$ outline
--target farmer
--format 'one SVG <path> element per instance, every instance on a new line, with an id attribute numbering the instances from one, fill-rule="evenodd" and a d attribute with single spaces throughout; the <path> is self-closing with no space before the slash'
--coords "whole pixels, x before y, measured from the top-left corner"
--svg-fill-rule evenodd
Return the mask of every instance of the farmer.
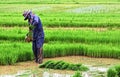
<path id="1" fill-rule="evenodd" d="M 24 16 L 24 20 L 28 20 L 28 24 L 33 26 L 32 33 L 33 31 L 32 38 L 32 47 L 35 59 L 35 62 L 40 64 L 41 62 L 42 64 L 43 58 L 43 51 L 42 50 L 44 49 L 42 49 L 44 41 L 44 33 L 42 25 L 40 18 L 32 13 L 32 11 L 24 11 L 23 16 Z M 29 39 L 28 41 L 30 41 Z"/>

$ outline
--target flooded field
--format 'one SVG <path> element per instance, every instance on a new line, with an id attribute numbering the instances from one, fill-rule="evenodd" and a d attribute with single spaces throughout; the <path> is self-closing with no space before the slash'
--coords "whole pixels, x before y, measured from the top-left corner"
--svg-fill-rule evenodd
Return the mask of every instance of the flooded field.
<path id="1" fill-rule="evenodd" d="M 58 70 L 46 69 L 42 69 L 38 68 L 39 65 L 33 62 L 29 61 L 30 62 L 25 62 L 17 63 L 16 65 L 8 66 L 0 66 L 1 70 L 0 68 L 0 77 L 26 77 L 24 76 L 31 77 L 40 77 L 38 76 L 47 77 L 71 77 L 75 72 L 76 71 L 62 70 Z M 106 72 L 110 66 L 117 64 L 120 64 L 120 61 L 116 59 L 99 58 L 93 58 L 81 56 L 71 56 L 67 57 L 60 57 L 56 58 L 44 59 L 44 61 L 53 60 L 62 60 L 73 63 L 81 63 L 85 65 L 89 68 L 89 71 L 83 72 L 82 71 L 82 76 L 85 77 L 106 77 Z"/>
<path id="2" fill-rule="evenodd" d="M 104 11 L 108 12 L 109 10 L 108 8 L 106 11 L 106 7 L 103 5 L 94 5 L 92 6 L 82 7 L 69 10 L 67 10 L 68 12 L 79 13 L 95 13 L 93 12 L 97 13 L 101 13 L 99 12 Z"/>
<path id="3" fill-rule="evenodd" d="M 90 66 L 89 68 L 90 70 L 86 72 L 82 72 L 82 76 L 85 77 L 106 77 L 106 72 L 108 68 L 104 67 L 92 67 Z M 20 70 L 22 71 L 18 71 L 16 74 L 12 75 L 1 75 L 0 77 L 19 77 L 23 76 L 32 77 L 39 77 L 40 75 L 40 74 L 35 73 L 31 70 Z M 63 73 L 65 74 L 59 73 L 54 73 L 50 71 L 43 71 L 45 72 L 40 71 L 41 73 L 41 75 L 43 77 L 69 77 L 73 76 L 73 74 Z"/>

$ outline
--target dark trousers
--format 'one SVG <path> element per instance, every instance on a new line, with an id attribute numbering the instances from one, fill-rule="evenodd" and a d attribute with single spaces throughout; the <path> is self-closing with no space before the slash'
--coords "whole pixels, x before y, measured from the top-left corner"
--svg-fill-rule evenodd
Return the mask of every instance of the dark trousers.
<path id="1" fill-rule="evenodd" d="M 43 48 L 44 38 L 41 38 L 32 42 L 32 47 L 35 59 L 36 62 L 38 63 L 42 63 L 43 57 L 43 50 L 42 46 Z"/>

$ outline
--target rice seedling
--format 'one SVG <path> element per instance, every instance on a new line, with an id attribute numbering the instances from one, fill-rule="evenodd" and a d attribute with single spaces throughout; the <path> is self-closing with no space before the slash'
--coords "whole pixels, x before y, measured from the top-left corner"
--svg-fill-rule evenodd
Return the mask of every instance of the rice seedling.
<path id="1" fill-rule="evenodd" d="M 41 0 L 42 1 L 36 0 L 37 1 L 31 0 L 28 1 L 24 0 L 19 1 L 13 0 L 5 0 L 7 1 L 2 0 L 1 3 L 2 4 L 71 4 L 71 3 L 75 4 L 88 3 L 119 3 L 119 1 L 117 0 L 100 0 L 102 1 L 96 0 L 56 0 L 58 1 L 52 0 L 45 0 L 47 1 Z"/>
<path id="2" fill-rule="evenodd" d="M 75 4 L 67 5 L 63 4 L 55 5 L 57 4 L 49 5 L 37 5 L 32 4 L 28 5 L 22 4 L 11 4 L 11 6 L 7 5 L 9 4 L 2 5 L 1 3 L 0 14 L 1 19 L 0 22 L 0 26 L 27 26 L 27 22 L 24 22 L 23 17 L 21 13 L 21 11 L 24 11 L 26 9 L 31 9 L 41 18 L 42 22 L 45 27 L 118 27 L 120 26 L 119 19 L 120 16 L 118 12 L 119 12 L 119 9 L 120 5 L 118 4 L 103 4 L 97 6 L 101 6 L 102 10 L 96 10 L 97 9 L 96 6 L 98 5 L 94 4 L 84 4 L 78 5 L 80 4 Z M 80 13 L 73 12 L 70 10 L 75 10 L 76 8 L 80 8 L 79 10 L 85 11 L 85 14 L 84 12 Z M 94 7 L 96 8 L 90 8 L 92 7 L 91 6 Z M 95 9 L 95 11 L 94 13 L 94 9 Z M 8 9 L 11 8 L 13 9 Z M 9 10 L 4 10 L 7 9 Z M 87 11 L 86 9 L 87 7 Z M 12 16 L 12 20 L 11 18 Z M 55 6 L 57 7 L 54 7 Z M 109 10 L 106 10 L 107 9 Z M 86 13 L 87 12 L 89 13 Z"/>
<path id="3" fill-rule="evenodd" d="M 2 0 L 0 3 L 0 19 L 1 17 L 0 24 L 0 54 L 0 65 L 8 65 L 23 61 L 33 60 L 33 55 L 31 47 L 31 43 L 27 43 L 23 42 L 25 36 L 28 31 L 26 28 L 20 29 L 18 28 L 23 27 L 24 27 L 28 25 L 28 23 L 24 21 L 24 19 L 22 15 L 22 12 L 27 9 L 31 9 L 41 18 L 43 25 L 44 29 L 45 27 L 45 38 L 44 53 L 44 57 L 50 58 L 51 57 L 57 57 L 66 56 L 79 55 L 86 56 L 104 58 L 102 57 L 110 58 L 114 58 L 119 59 L 120 57 L 120 48 L 119 42 L 120 44 L 120 39 L 119 35 L 120 31 L 118 30 L 113 30 L 109 28 L 115 27 L 119 28 L 120 26 L 119 20 L 120 16 L 119 14 L 120 8 L 119 1 L 115 0 L 100 0 L 102 1 L 95 0 L 97 1 L 91 0 L 93 1 L 85 0 L 70 0 L 72 1 L 64 0 L 53 1 L 49 0 L 43 0 L 39 1 L 37 0 L 33 2 L 33 0 L 26 1 L 22 0 L 21 1 L 11 0 L 4 1 Z M 75 28 L 84 27 L 106 27 L 110 29 L 111 30 L 101 31 L 81 30 L 73 30 L 67 29 L 69 30 L 62 29 L 58 29 L 50 30 L 49 27 L 58 27 L 56 28 L 63 27 L 77 27 Z M 61 62 L 62 68 L 56 66 L 56 69 L 63 69 L 67 68 L 71 65 L 68 63 Z M 48 68 L 52 68 L 54 62 L 48 62 L 46 67 Z M 70 67 L 71 69 L 76 70 L 77 66 L 72 65 L 74 66 L 74 68 Z M 4 27 L 11 27 L 9 28 L 1 29 Z M 64 4 L 64 3 L 68 3 L 69 5 Z M 58 62 L 57 61 L 56 65 L 60 63 Z M 12 27 L 18 27 L 16 28 L 10 28 Z"/>
<path id="4" fill-rule="evenodd" d="M 80 71 L 76 71 L 74 75 L 71 77 L 82 77 L 82 73 L 81 75 Z"/>
<path id="5" fill-rule="evenodd" d="M 58 44 L 51 44 L 44 46 L 44 56 L 47 57 L 57 57 L 60 56 L 58 57 L 63 56 L 80 55 L 87 56 L 95 57 L 104 58 L 102 57 L 113 58 L 119 58 L 120 54 L 119 55 L 120 51 L 119 48 L 108 45 L 101 44 L 103 45 L 99 44 L 92 45 L 88 44 L 90 45 L 84 44 L 74 44 L 76 43 L 72 44 L 66 43 L 62 44 L 56 43 Z M 60 53 L 62 52 L 66 53 L 64 55 Z"/>
<path id="6" fill-rule="evenodd" d="M 120 77 L 120 65 L 116 65 L 110 68 L 109 69 L 107 72 L 107 77 Z"/>
<path id="7" fill-rule="evenodd" d="M 18 62 L 24 61 L 33 60 L 33 53 L 32 53 L 30 45 L 26 44 L 26 46 L 22 43 L 8 43 L 4 44 L 0 44 L 1 48 L 0 49 L 0 65 L 10 65 L 15 63 Z"/>
<path id="8" fill-rule="evenodd" d="M 78 30 L 80 29 L 76 30 L 78 29 L 74 30 L 68 29 L 67 30 L 61 29 L 49 30 L 49 28 L 45 29 L 45 43 L 50 43 L 58 41 L 61 42 L 79 43 L 94 43 L 109 44 L 116 45 L 120 43 L 120 39 L 119 35 L 120 31 L 118 30 L 111 30 L 101 31 L 103 32 L 99 31 L 85 30 Z M 28 32 L 27 28 L 25 29 L 14 28 L 8 29 L 4 29 L 0 28 L 0 40 L 18 41 L 24 41 L 27 31 Z M 62 54 L 64 54 L 63 52 Z"/>
<path id="9" fill-rule="evenodd" d="M 56 14 L 53 14 L 53 17 L 52 15 L 50 16 L 49 14 L 45 14 L 42 16 L 41 14 L 40 16 L 44 27 L 120 27 L 119 19 L 120 15 L 115 13 L 106 15 L 107 14 L 77 14 L 71 13 L 73 14 L 68 13 L 64 13 L 64 14 L 59 13 L 59 16 L 56 16 Z M 20 14 L 19 17 L 17 17 L 13 16 L 11 20 L 11 17 L 10 16 L 2 17 L 1 15 L 0 26 L 4 26 L 9 27 L 17 26 L 21 27 L 22 26 L 26 26 L 28 25 L 27 22 L 24 22 L 23 18 Z M 65 15 L 64 16 L 64 17 L 61 16 Z M 5 20 L 7 21 L 4 21 Z"/>
<path id="10" fill-rule="evenodd" d="M 61 69 L 63 70 L 67 68 L 68 68 L 69 64 L 70 63 L 66 63 L 62 65 Z"/>
<path id="11" fill-rule="evenodd" d="M 93 44 L 95 45 L 89 44 L 83 44 L 71 43 L 73 44 L 69 43 L 53 43 L 55 44 L 51 43 L 53 44 L 45 44 L 44 47 L 44 57 L 47 58 L 55 57 L 66 56 L 78 55 L 85 56 L 96 57 L 101 58 L 105 57 L 103 58 L 114 58 L 119 59 L 120 54 L 120 50 L 119 47 L 105 44 Z M 13 64 L 17 62 L 24 61 L 33 60 L 33 54 L 32 50 L 31 45 L 30 43 L 18 42 L 19 43 L 15 42 L 11 42 L 10 41 L 2 43 L 0 45 L 1 46 L 0 51 L 1 51 L 0 54 L 1 55 L 0 58 L 0 63 L 4 65 L 5 64 Z"/>
<path id="12" fill-rule="evenodd" d="M 120 54 L 119 43 L 119 30 L 114 30 L 99 32 L 88 30 L 87 31 L 85 30 L 65 30 L 64 31 L 60 29 L 58 30 L 46 30 L 45 28 L 46 39 L 45 37 L 44 53 L 44 57 L 54 57 L 67 56 L 78 55 L 87 56 L 103 58 L 103 57 L 110 58 L 115 58 L 119 59 Z M 1 28 L 0 31 L 1 32 L 0 37 L 0 43 L 1 47 L 0 52 L 1 55 L 6 55 L 0 57 L 1 61 L 1 64 L 12 64 L 16 62 L 23 61 L 31 60 L 33 59 L 31 45 L 32 44 L 23 42 L 24 37 L 27 32 L 27 29 L 23 30 L 16 28 L 6 29 L 6 30 Z M 5 54 L 10 52 L 7 51 L 11 51 L 10 54 L 8 55 L 9 54 Z M 12 55 L 13 55 L 16 54 L 14 59 Z M 8 57 L 10 57 L 9 60 L 8 59 L 7 61 Z M 3 51 L 6 52 L 6 53 L 3 53 Z M 5 47 L 8 46 L 7 48 Z M 16 52 L 17 51 L 19 52 Z M 9 56 L 6 56 L 7 55 Z"/>
<path id="13" fill-rule="evenodd" d="M 73 64 L 67 63 L 63 61 L 56 61 L 58 62 L 52 61 L 48 61 L 45 63 L 40 65 L 39 68 L 44 68 L 57 69 L 64 70 L 62 69 L 66 70 L 64 69 L 77 71 L 79 70 L 80 71 L 87 71 L 88 69 L 88 68 L 84 66 L 84 68 L 82 64 Z M 62 68 L 61 69 L 61 67 L 62 67 Z"/>

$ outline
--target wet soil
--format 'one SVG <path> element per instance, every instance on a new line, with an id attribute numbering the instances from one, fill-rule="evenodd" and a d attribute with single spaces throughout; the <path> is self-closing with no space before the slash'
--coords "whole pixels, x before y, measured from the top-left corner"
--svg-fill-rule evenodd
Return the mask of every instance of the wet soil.
<path id="1" fill-rule="evenodd" d="M 94 58 L 82 56 L 66 56 L 68 57 L 63 57 L 49 58 L 45 58 L 44 61 L 45 62 L 49 60 L 55 60 L 56 61 L 63 60 L 67 62 L 74 63 L 81 63 L 85 65 L 90 65 L 95 67 L 98 66 L 102 66 L 106 67 L 118 64 L 120 64 L 120 60 L 118 59 L 104 58 Z M 0 66 L 0 75 L 3 74 L 1 75 L 6 74 L 14 74 L 21 70 L 27 70 L 38 71 L 42 71 L 47 69 L 42 69 L 38 68 L 39 66 L 39 64 L 37 64 L 33 61 L 27 61 L 25 62 L 20 62 L 13 65 Z M 61 70 L 63 71 L 59 70 L 48 70 L 56 73 L 73 73 L 73 71 L 65 71 Z"/>

